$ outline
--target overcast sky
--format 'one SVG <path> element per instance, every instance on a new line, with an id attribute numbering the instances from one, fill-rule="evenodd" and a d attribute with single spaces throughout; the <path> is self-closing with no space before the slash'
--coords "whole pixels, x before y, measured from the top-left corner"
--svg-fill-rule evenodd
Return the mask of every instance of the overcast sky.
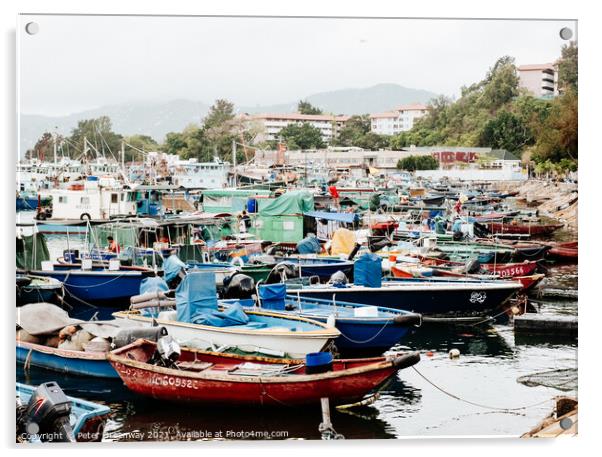
<path id="1" fill-rule="evenodd" d="M 21 16 L 19 29 L 20 89 L 21 112 L 51 115 L 62 115 L 105 105 L 144 100 L 155 101 L 182 98 L 211 103 L 217 98 L 227 98 L 239 105 L 263 105 L 290 102 L 318 92 L 347 88 L 360 88 L 382 83 L 396 83 L 410 88 L 423 89 L 458 97 L 460 87 L 480 80 L 499 56 L 513 55 L 518 65 L 550 62 L 556 59 L 564 42 L 559 36 L 559 30 L 567 25 L 575 31 L 576 23 L 567 21 L 383 20 L 231 18 L 48 16 Z M 32 20 L 39 24 L 39 33 L 28 36 L 23 26 Z"/>

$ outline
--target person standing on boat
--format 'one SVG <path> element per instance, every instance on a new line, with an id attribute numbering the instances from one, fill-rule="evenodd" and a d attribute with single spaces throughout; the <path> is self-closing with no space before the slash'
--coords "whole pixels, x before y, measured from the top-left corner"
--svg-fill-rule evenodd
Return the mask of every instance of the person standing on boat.
<path id="1" fill-rule="evenodd" d="M 120 252 L 120 248 L 118 243 L 116 242 L 112 236 L 108 236 L 107 238 L 108 244 L 108 251 L 114 253 L 118 253 Z"/>

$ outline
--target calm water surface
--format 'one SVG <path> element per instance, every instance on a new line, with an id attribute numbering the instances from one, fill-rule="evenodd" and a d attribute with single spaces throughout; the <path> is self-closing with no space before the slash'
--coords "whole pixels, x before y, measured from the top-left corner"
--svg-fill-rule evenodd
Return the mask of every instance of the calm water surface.
<path id="1" fill-rule="evenodd" d="M 462 435 L 519 436 L 533 427 L 552 410 L 554 396 L 564 394 L 576 395 L 575 391 L 564 392 L 550 387 L 528 387 L 515 381 L 521 376 L 543 371 L 577 367 L 577 343 L 573 340 L 550 341 L 530 338 L 516 339 L 511 327 L 505 325 L 475 327 L 434 326 L 421 328 L 394 350 L 419 350 L 423 359 L 415 368 L 437 386 L 458 397 L 490 408 L 465 403 L 442 393 L 411 368 L 402 370 L 374 404 L 345 413 L 333 411 L 332 420 L 335 430 L 347 438 L 394 438 L 414 436 L 453 436 Z M 177 405 L 159 402 L 131 394 L 120 381 L 101 381 L 88 378 L 69 377 L 33 368 L 27 376 L 18 365 L 16 380 L 34 384 L 55 379 L 68 394 L 106 404 L 111 407 L 113 413 L 106 426 L 104 441 L 150 439 L 154 440 L 220 438 L 237 439 L 280 438 L 320 439 L 318 428 L 321 418 L 320 408 L 272 410 L 209 407 L 193 405 Z M 549 287 L 577 289 L 577 266 L 551 266 L 546 283 Z M 547 300 L 537 304 L 542 313 L 577 315 L 577 301 Z M 48 243 L 52 258 L 61 255 L 66 242 L 59 237 L 49 237 Z M 447 354 L 452 347 L 461 350 L 460 358 L 451 360 Z M 510 409 L 533 405 L 523 410 L 501 411 L 494 408 Z"/>

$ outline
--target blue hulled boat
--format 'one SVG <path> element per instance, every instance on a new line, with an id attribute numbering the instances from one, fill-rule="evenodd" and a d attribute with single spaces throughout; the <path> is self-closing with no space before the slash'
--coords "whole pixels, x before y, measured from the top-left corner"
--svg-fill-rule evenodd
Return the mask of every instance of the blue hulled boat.
<path id="1" fill-rule="evenodd" d="M 298 257 L 291 256 L 278 258 L 279 261 L 283 263 L 289 263 L 293 265 L 298 269 L 300 276 L 305 277 L 317 276 L 322 281 L 328 281 L 333 274 L 339 271 L 343 272 L 347 277 L 351 277 L 353 275 L 354 263 L 353 261 L 349 261 L 337 259 L 320 257 L 316 258 Z"/>
<path id="2" fill-rule="evenodd" d="M 334 324 L 341 334 L 335 341 L 337 349 L 343 353 L 348 352 L 368 354 L 379 354 L 389 349 L 400 341 L 414 329 L 421 324 L 421 316 L 415 313 L 396 309 L 372 306 L 368 306 L 336 300 L 327 300 L 303 297 L 299 294 L 286 294 L 286 285 L 281 284 L 259 286 L 259 304 L 252 300 L 224 300 L 223 303 L 239 302 L 243 306 L 247 307 L 251 306 L 287 314 L 293 314 L 320 322 Z"/>
<path id="3" fill-rule="evenodd" d="M 67 301 L 72 297 L 76 300 L 87 304 L 102 305 L 109 305 L 114 308 L 122 306 L 128 307 L 130 297 L 139 293 L 141 282 L 148 277 L 155 276 L 154 270 L 142 267 L 122 266 L 115 270 L 108 269 L 103 266 L 93 265 L 91 269 L 83 269 L 81 264 L 54 263 L 52 270 L 36 270 L 31 272 L 37 276 L 52 277 L 63 283 Z"/>
<path id="4" fill-rule="evenodd" d="M 119 377 L 111 365 L 106 359 L 106 353 L 67 350 L 21 341 L 16 341 L 16 358 L 17 362 L 55 371 L 73 375 L 97 377 L 102 378 L 117 378 Z"/>

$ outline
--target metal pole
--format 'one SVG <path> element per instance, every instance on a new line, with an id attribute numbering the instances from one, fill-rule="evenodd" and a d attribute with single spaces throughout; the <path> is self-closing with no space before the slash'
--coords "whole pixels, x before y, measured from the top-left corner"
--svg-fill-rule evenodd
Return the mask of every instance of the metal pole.
<path id="1" fill-rule="evenodd" d="M 237 171 L 236 169 L 237 165 L 237 161 L 236 152 L 237 154 L 236 148 L 236 144 L 235 140 L 232 140 L 232 163 L 234 175 L 234 187 L 236 187 L 237 183 Z"/>

